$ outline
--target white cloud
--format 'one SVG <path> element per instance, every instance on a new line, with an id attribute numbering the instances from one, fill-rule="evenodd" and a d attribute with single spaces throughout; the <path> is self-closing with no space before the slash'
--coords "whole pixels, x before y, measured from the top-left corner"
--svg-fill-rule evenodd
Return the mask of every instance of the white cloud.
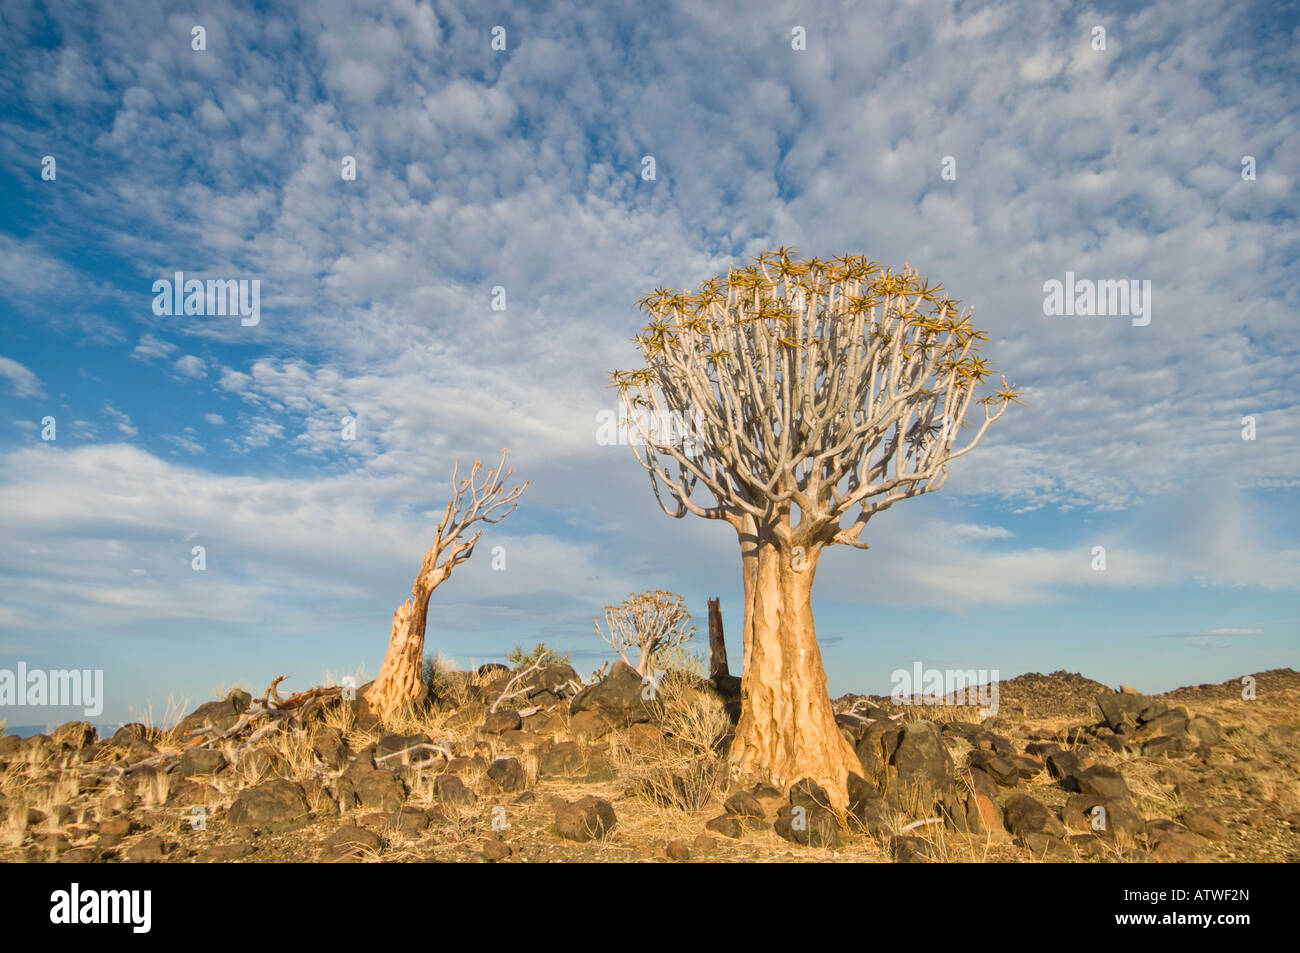
<path id="1" fill-rule="evenodd" d="M 178 350 L 178 347 L 151 334 L 145 333 L 140 339 L 136 347 L 132 352 L 132 356 L 143 360 L 167 359 Z"/>
<path id="2" fill-rule="evenodd" d="M 206 363 L 195 355 L 185 355 L 175 362 L 174 367 L 183 377 L 194 379 L 202 378 L 207 375 Z"/>
<path id="3" fill-rule="evenodd" d="M 132 423 L 130 416 L 126 413 L 106 403 L 104 409 L 104 413 L 115 423 L 119 433 L 129 437 L 138 435 L 138 430 Z"/>
<path id="4" fill-rule="evenodd" d="M 24 365 L 9 358 L 0 356 L 0 376 L 8 380 L 11 388 L 16 395 L 22 397 L 44 397 L 44 391 L 40 381 L 36 374 Z"/>

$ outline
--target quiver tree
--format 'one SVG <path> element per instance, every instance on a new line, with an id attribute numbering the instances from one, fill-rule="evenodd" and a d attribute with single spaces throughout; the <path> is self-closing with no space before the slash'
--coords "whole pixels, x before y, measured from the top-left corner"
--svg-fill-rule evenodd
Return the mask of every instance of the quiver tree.
<path id="1" fill-rule="evenodd" d="M 434 589 L 448 577 L 454 568 L 469 559 L 483 531 L 479 529 L 465 539 L 465 535 L 476 522 L 497 523 L 515 510 L 519 497 L 528 486 L 528 482 L 507 491 L 504 483 L 513 473 L 513 468 L 506 469 L 507 450 L 503 450 L 500 463 L 480 480 L 482 462 L 475 459 L 470 476 L 459 479 L 459 462 L 455 466 L 452 477 L 453 496 L 448 502 L 436 530 L 433 545 L 425 554 L 421 568 L 413 584 L 411 597 L 394 614 L 389 645 L 378 676 L 365 696 L 371 709 L 382 716 L 387 716 L 420 699 L 423 693 L 423 651 L 429 599 Z"/>
<path id="2" fill-rule="evenodd" d="M 618 605 L 605 607 L 606 630 L 602 630 L 599 620 L 594 620 L 597 632 L 618 654 L 620 658 L 644 677 L 652 675 L 659 667 L 659 659 L 665 651 L 683 644 L 695 635 L 695 626 L 688 626 L 690 615 L 681 596 L 665 590 L 656 590 L 630 595 Z"/>
<path id="3" fill-rule="evenodd" d="M 636 338 L 646 366 L 610 375 L 636 431 L 631 442 L 664 512 L 727 521 L 739 536 L 744 587 L 742 710 L 730 756 L 736 772 L 763 774 L 784 787 L 809 777 L 825 787 L 838 809 L 847 804 L 847 773 L 862 772 L 854 751 L 836 729 L 809 598 L 819 558 L 834 543 L 867 549 L 861 535 L 869 519 L 903 499 L 940 488 L 948 477 L 947 463 L 971 450 L 1017 395 L 1009 385 L 979 400 L 984 416 L 963 447 L 956 439 L 990 365 L 976 351 L 988 335 L 972 326 L 969 312 L 909 266 L 896 273 L 858 256 L 803 260 L 784 250 L 763 253 L 749 266 L 705 282 L 698 292 L 659 289 L 638 302 L 651 321 Z"/>

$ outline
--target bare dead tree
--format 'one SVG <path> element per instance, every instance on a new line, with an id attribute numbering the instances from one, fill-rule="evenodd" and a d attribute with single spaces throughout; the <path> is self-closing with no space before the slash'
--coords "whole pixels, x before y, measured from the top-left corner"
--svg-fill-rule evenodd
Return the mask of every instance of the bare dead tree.
<path id="1" fill-rule="evenodd" d="M 705 282 L 698 292 L 658 289 L 639 303 L 651 319 L 637 339 L 646 366 L 611 374 L 635 432 L 631 441 L 661 506 L 671 517 L 694 516 L 728 522 L 739 536 L 745 597 L 743 703 L 731 756 L 735 771 L 755 771 L 787 786 L 806 776 L 822 784 L 840 809 L 847 803 L 847 773 L 862 771 L 852 749 L 836 730 L 811 612 L 811 590 L 819 555 L 833 543 L 868 548 L 860 536 L 869 520 L 902 499 L 939 489 L 948 477 L 947 463 L 970 451 L 1018 395 L 1009 384 L 981 401 L 983 417 L 967 444 L 957 449 L 955 440 L 990 365 L 975 352 L 988 335 L 972 326 L 969 312 L 908 265 L 899 273 L 854 255 L 804 260 L 783 249 L 761 254 L 753 264 Z"/>
<path id="2" fill-rule="evenodd" d="M 455 466 L 452 477 L 453 494 L 436 529 L 434 543 L 426 553 L 412 589 L 412 596 L 394 614 L 388 649 L 378 676 L 365 697 L 373 711 L 383 717 L 419 700 L 424 690 L 422 675 L 423 651 L 429 599 L 434 589 L 449 577 L 454 568 L 469 559 L 483 531 L 479 529 L 467 538 L 462 538 L 476 522 L 497 523 L 515 510 L 518 498 L 531 483 L 527 482 L 506 491 L 506 481 L 514 472 L 506 466 L 507 451 L 503 450 L 498 467 L 487 471 L 480 483 L 481 461 L 475 460 L 471 474 L 458 482 L 459 462 Z"/>
<path id="3" fill-rule="evenodd" d="M 605 607 L 606 631 L 601 628 L 599 620 L 594 620 L 597 632 L 618 654 L 629 665 L 644 677 L 651 674 L 658 666 L 658 658 L 664 651 L 682 644 L 694 636 L 696 628 L 687 625 L 690 615 L 681 597 L 667 590 L 655 590 L 630 595 L 618 605 Z"/>

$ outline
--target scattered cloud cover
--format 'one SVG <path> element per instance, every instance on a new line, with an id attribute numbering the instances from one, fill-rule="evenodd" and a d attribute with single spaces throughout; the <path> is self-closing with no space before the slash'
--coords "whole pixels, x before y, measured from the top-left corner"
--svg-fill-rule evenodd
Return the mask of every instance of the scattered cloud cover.
<path id="1" fill-rule="evenodd" d="M 1263 6 L 1164 1 L 1133 10 L 948 2 L 799 7 L 779 3 L 530 5 L 331 1 L 266 7 L 222 0 L 196 16 L 133 0 L 94 7 L 0 5 L 0 155 L 15 174 L 0 183 L 0 319 L 3 323 L 0 454 L 0 628 L 5 642 L 72 664 L 105 660 L 111 717 L 175 690 L 201 699 L 214 684 L 377 668 L 389 627 L 445 501 L 454 460 L 495 459 L 503 445 L 530 488 L 519 511 L 483 538 L 506 549 L 505 572 L 480 554 L 433 597 L 428 651 L 486 662 L 519 643 L 598 651 L 590 617 L 631 590 L 675 588 L 698 614 L 720 594 L 732 633 L 740 629 L 737 543 L 721 525 L 663 517 L 629 448 L 596 442 L 597 413 L 616 408 L 608 371 L 636 363 L 637 299 L 657 287 L 690 287 L 776 245 L 915 265 L 973 308 L 991 359 L 1025 394 L 936 495 L 892 508 L 867 527 L 868 552 L 832 550 L 819 569 L 815 600 L 833 691 L 885 691 L 897 661 L 961 654 L 979 668 L 1076 668 L 1104 680 L 1167 688 L 1297 662 L 1300 569 L 1296 183 L 1300 170 L 1295 17 Z M 1151 321 L 1043 314 L 1044 283 L 1067 278 L 1152 281 Z M 154 282 L 259 281 L 260 321 L 246 326 L 237 314 L 155 314 Z M 206 27 L 206 51 L 191 49 L 195 23 Z M 496 24 L 506 25 L 507 49 L 489 46 Z M 58 420 L 57 440 L 41 439 L 45 416 Z M 206 570 L 192 570 L 193 546 L 205 547 Z"/>

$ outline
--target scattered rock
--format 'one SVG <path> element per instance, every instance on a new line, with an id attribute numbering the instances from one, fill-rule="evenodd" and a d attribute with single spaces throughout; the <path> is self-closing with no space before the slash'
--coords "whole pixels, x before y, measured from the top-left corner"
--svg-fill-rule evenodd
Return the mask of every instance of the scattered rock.
<path id="1" fill-rule="evenodd" d="M 1132 839 L 1144 830 L 1145 822 L 1129 803 L 1123 800 L 1090 794 L 1075 794 L 1068 798 L 1062 813 L 1062 819 L 1067 828 L 1072 830 L 1098 833 L 1109 832 L 1119 837 Z"/>
<path id="2" fill-rule="evenodd" d="M 374 810 L 395 811 L 402 805 L 407 795 L 404 783 L 393 772 L 376 768 L 360 771 L 351 778 L 357 801 L 363 806 Z"/>
<path id="3" fill-rule="evenodd" d="M 1198 811 L 1184 814 L 1182 820 L 1187 829 L 1193 833 L 1212 841 L 1220 841 L 1227 838 L 1227 829 L 1219 820 L 1207 811 Z"/>
<path id="4" fill-rule="evenodd" d="M 1121 772 L 1116 768 L 1106 765 L 1095 765 L 1072 776 L 1080 793 L 1099 795 L 1104 797 L 1127 800 L 1131 798 L 1131 793 Z"/>
<path id="5" fill-rule="evenodd" d="M 773 826 L 777 834 L 785 840 L 805 846 L 818 847 L 837 847 L 841 840 L 838 820 L 832 812 L 814 805 L 791 804 L 781 806 Z"/>
<path id="6" fill-rule="evenodd" d="M 745 791 L 738 791 L 727 798 L 724 804 L 724 808 L 727 813 L 739 817 L 752 817 L 761 818 L 766 815 L 763 806 L 753 794 Z"/>
<path id="7" fill-rule="evenodd" d="M 617 724 L 626 725 L 649 721 L 651 717 L 651 709 L 643 695 L 644 682 L 636 670 L 621 660 L 617 660 L 608 675 L 599 682 L 585 688 L 574 696 L 570 704 L 571 716 L 586 711 L 596 711 L 606 715 Z"/>
<path id="8" fill-rule="evenodd" d="M 96 740 L 96 731 L 90 722 L 82 721 L 74 721 L 65 723 L 56 728 L 52 736 L 54 742 L 72 750 L 80 750 L 94 744 Z"/>
<path id="9" fill-rule="evenodd" d="M 467 807 L 477 802 L 477 797 L 456 774 L 442 774 L 437 777 L 434 784 L 436 794 L 439 802 L 444 805 L 459 807 Z"/>
<path id="10" fill-rule="evenodd" d="M 943 860 L 942 852 L 937 846 L 922 838 L 908 835 L 899 835 L 891 838 L 890 843 L 891 853 L 895 862 L 900 863 L 921 863 L 938 862 Z"/>
<path id="11" fill-rule="evenodd" d="M 132 862 L 161 862 L 172 847 L 160 837 L 151 835 L 142 838 L 127 849 L 125 859 Z"/>
<path id="12" fill-rule="evenodd" d="M 1013 834 L 1019 836 L 1034 833 L 1040 833 L 1062 838 L 1066 835 L 1065 826 L 1040 801 L 1028 795 L 1016 794 L 1008 797 L 1002 806 L 1004 827 Z"/>
<path id="13" fill-rule="evenodd" d="M 897 748 L 889 762 L 896 768 L 900 795 L 905 798 L 914 797 L 925 800 L 931 800 L 952 787 L 954 766 L 942 739 L 938 726 L 930 721 L 917 721 L 904 724 Z"/>
<path id="14" fill-rule="evenodd" d="M 481 727 L 481 731 L 490 734 L 499 734 L 507 731 L 518 730 L 522 727 L 521 718 L 517 711 L 507 710 L 501 710 L 488 714 Z"/>
<path id="15" fill-rule="evenodd" d="M 614 808 L 608 801 L 592 796 L 587 796 L 577 801 L 564 805 L 557 810 L 555 820 L 556 832 L 563 838 L 574 841 L 583 842 L 605 837 L 617 824 Z"/>
<path id="16" fill-rule="evenodd" d="M 514 793 L 523 791 L 527 786 L 527 775 L 525 769 L 518 759 L 510 757 L 496 758 L 487 770 L 487 776 L 499 790 L 505 793 Z"/>
<path id="17" fill-rule="evenodd" d="M 578 741 L 590 741 L 598 739 L 608 734 L 613 730 L 614 726 L 610 719 L 600 712 L 592 710 L 586 710 L 573 715 L 570 721 L 569 730 L 571 736 Z"/>
<path id="18" fill-rule="evenodd" d="M 354 862 L 370 856 L 376 856 L 382 849 L 382 841 L 376 833 L 363 827 L 350 825 L 338 828 L 325 842 L 322 853 L 322 859 L 326 862 Z"/>
<path id="19" fill-rule="evenodd" d="M 310 810 L 303 788 L 297 783 L 282 779 L 277 779 L 259 784 L 240 793 L 230 808 L 229 817 L 231 823 L 274 829 L 276 825 L 287 824 L 307 816 Z"/>
<path id="20" fill-rule="evenodd" d="M 1030 851 L 1036 859 L 1048 861 L 1073 861 L 1077 859 L 1072 849 L 1062 840 L 1048 834 L 1030 832 L 1016 838 L 1016 843 Z"/>
<path id="21" fill-rule="evenodd" d="M 220 750 L 201 748 L 190 748 L 185 751 L 181 757 L 177 770 L 179 777 L 186 777 L 216 774 L 225 768 L 227 763 L 224 755 Z"/>
<path id="22" fill-rule="evenodd" d="M 706 823 L 705 828 L 732 839 L 741 839 L 743 832 L 743 828 L 736 816 L 729 814 L 724 814 L 713 818 Z"/>

